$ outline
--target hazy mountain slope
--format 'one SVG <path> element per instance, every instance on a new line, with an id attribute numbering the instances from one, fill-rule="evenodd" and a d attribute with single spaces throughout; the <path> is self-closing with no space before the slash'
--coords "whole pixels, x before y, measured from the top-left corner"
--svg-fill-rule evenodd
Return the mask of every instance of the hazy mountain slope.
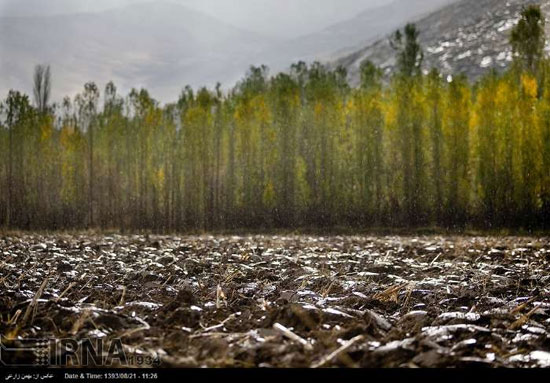
<path id="1" fill-rule="evenodd" d="M 462 0 L 429 15 L 416 22 L 420 32 L 420 41 L 425 53 L 424 70 L 434 67 L 446 74 L 464 73 L 474 80 L 492 68 L 502 69 L 508 66 L 512 59 L 511 50 L 509 46 L 509 34 L 512 27 L 516 24 L 523 6 L 532 3 L 541 3 L 547 18 L 550 14 L 550 1 L 514 0 Z M 389 73 L 393 71 L 395 64 L 395 53 L 389 44 L 389 35 L 385 37 L 357 51 L 334 60 L 333 65 L 342 65 L 348 69 L 352 84 L 357 84 L 359 80 L 358 67 L 363 60 L 369 59 Z"/>
<path id="2" fill-rule="evenodd" d="M 194 9 L 230 24 L 244 29 L 282 39 L 294 38 L 298 36 L 318 31 L 329 25 L 352 18 L 358 13 L 370 8 L 382 5 L 394 0 L 154 0 L 157 1 L 168 1 Z M 96 12 L 142 2 L 148 0 L 0 0 L 0 16 L 6 17 L 21 16 L 48 16 L 62 14 L 71 14 L 85 12 Z"/>
<path id="3" fill-rule="evenodd" d="M 300 60 L 310 61 L 317 60 L 322 61 L 334 56 L 335 52 L 350 51 L 366 44 L 372 42 L 408 21 L 416 19 L 458 0 L 395 0 L 388 4 L 363 11 L 351 19 L 338 23 L 318 32 L 290 40 L 270 48 L 270 52 L 262 52 L 263 59 L 268 58 L 268 63 L 276 69 L 280 70 L 290 63 Z"/>
<path id="4" fill-rule="evenodd" d="M 0 94 L 5 94 L 11 87 L 30 93 L 33 67 L 39 63 L 50 63 L 54 78 L 53 97 L 57 100 L 66 95 L 72 95 L 81 90 L 84 83 L 93 79 L 100 87 L 112 79 L 123 93 L 134 87 L 146 86 L 155 97 L 163 101 L 175 100 L 185 85 L 200 86 L 213 86 L 218 80 L 226 86 L 231 86 L 244 75 L 249 65 L 268 64 L 274 73 L 286 69 L 292 62 L 317 60 L 324 61 L 344 50 L 351 52 L 383 36 L 409 20 L 415 20 L 447 4 L 459 0 L 395 0 L 373 8 L 374 2 L 364 2 L 370 8 L 343 22 L 338 23 L 319 32 L 281 42 L 257 33 L 253 33 L 225 23 L 182 4 L 196 5 L 193 0 L 174 0 L 139 3 L 95 13 L 62 14 L 46 17 L 0 17 Z M 315 1 L 321 1 L 318 7 L 331 3 L 327 0 L 307 0 L 310 5 L 312 17 L 325 18 L 327 13 L 313 10 Z M 63 13 L 63 4 L 67 5 L 69 0 L 52 0 L 54 11 Z M 27 7 L 15 8 L 11 11 L 30 12 L 28 5 L 40 0 L 26 0 Z M 301 16 L 293 15 L 284 22 L 297 22 Z M 346 12 L 350 13 L 351 0 L 345 0 Z M 106 3 L 98 3 L 93 6 L 108 7 Z M 274 9 L 287 9 L 270 3 Z M 288 10 L 292 13 L 296 6 L 289 5 Z M 254 0 L 263 5 L 266 0 Z M 253 0 L 232 0 L 248 2 Z"/>
<path id="5" fill-rule="evenodd" d="M 212 16 L 226 21 L 233 25 L 268 35 L 280 39 L 293 39 L 299 36 L 317 32 L 333 24 L 353 18 L 360 12 L 389 3 L 394 0 L 172 0 L 181 2 Z"/>
<path id="6" fill-rule="evenodd" d="M 166 3 L 145 3 L 99 13 L 21 18 L 0 18 L 0 92 L 4 93 L 11 87 L 21 88 L 21 84 L 26 84 L 25 92 L 30 90 L 33 66 L 38 63 L 51 63 L 54 79 L 54 98 L 58 99 L 62 96 L 80 90 L 85 81 L 92 80 L 102 86 L 111 79 L 124 90 L 134 86 L 146 86 L 157 97 L 163 100 L 175 99 L 184 85 L 213 85 L 217 81 L 233 81 L 241 75 L 248 64 L 248 58 L 271 44 L 271 40 L 230 26 L 201 13 L 179 5 Z"/>

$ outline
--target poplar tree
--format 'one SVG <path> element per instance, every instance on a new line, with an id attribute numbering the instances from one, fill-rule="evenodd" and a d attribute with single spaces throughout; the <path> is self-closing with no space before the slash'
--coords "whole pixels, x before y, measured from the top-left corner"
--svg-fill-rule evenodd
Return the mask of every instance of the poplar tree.
<path id="1" fill-rule="evenodd" d="M 510 36 L 510 43 L 520 65 L 526 70 L 532 73 L 536 72 L 540 62 L 544 55 L 545 39 L 545 19 L 541 10 L 540 5 L 529 5 L 522 10 L 520 19 L 518 23 L 512 30 Z"/>

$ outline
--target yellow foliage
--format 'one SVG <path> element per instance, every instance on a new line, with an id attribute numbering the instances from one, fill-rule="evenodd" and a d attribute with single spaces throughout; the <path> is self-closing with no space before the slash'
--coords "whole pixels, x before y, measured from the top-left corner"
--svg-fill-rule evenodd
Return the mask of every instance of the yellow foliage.
<path id="1" fill-rule="evenodd" d="M 273 184 L 271 180 L 269 180 L 266 185 L 264 189 L 263 196 L 263 200 L 265 205 L 270 208 L 274 206 L 275 200 L 275 192 Z"/>
<path id="2" fill-rule="evenodd" d="M 535 99 L 537 96 L 538 91 L 537 86 L 537 81 L 532 75 L 524 73 L 523 75 L 522 73 L 521 80 L 522 86 L 524 93 L 528 98 Z"/>
<path id="3" fill-rule="evenodd" d="M 314 112 L 317 119 L 320 119 L 322 115 L 323 114 L 325 109 L 322 103 L 320 102 L 316 102 L 314 109 Z"/>
<path id="4" fill-rule="evenodd" d="M 61 130 L 60 135 L 60 141 L 62 145 L 66 148 L 69 148 L 71 145 L 71 140 L 74 134 L 74 127 L 73 127 L 69 125 L 65 125 Z"/>
<path id="5" fill-rule="evenodd" d="M 40 126 L 41 137 L 41 141 L 48 141 L 51 137 L 52 136 L 54 127 L 53 126 L 53 118 L 50 116 L 45 117 L 47 118 L 42 119 Z"/>
<path id="6" fill-rule="evenodd" d="M 165 178 L 165 173 L 163 168 L 159 168 L 161 169 L 158 169 L 156 179 L 158 188 L 159 186 L 160 188 L 163 184 L 164 186 Z"/>

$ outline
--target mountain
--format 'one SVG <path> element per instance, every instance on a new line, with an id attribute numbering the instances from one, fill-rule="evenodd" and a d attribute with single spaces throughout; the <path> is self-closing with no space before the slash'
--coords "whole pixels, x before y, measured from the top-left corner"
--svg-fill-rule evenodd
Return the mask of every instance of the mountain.
<path id="1" fill-rule="evenodd" d="M 101 89 L 106 82 L 113 80 L 123 94 L 133 87 L 147 87 L 154 97 L 164 102 L 175 100 L 184 86 L 213 86 L 219 81 L 226 87 L 230 87 L 244 75 L 249 65 L 267 64 L 273 73 L 287 69 L 290 64 L 299 60 L 322 61 L 343 56 L 343 52 L 354 52 L 378 39 L 410 20 L 421 18 L 434 10 L 459 0 L 342 0 L 336 3 L 332 0 L 280 0 L 280 3 L 267 0 L 203 0 L 205 5 L 198 7 L 199 0 L 158 0 L 142 3 L 138 0 L 116 0 L 111 6 L 107 0 L 81 0 L 78 4 L 72 0 L 48 0 L 48 10 L 43 0 L 0 0 L 4 7 L 0 12 L 5 17 L 0 17 L 0 95 L 5 95 L 10 88 L 20 89 L 30 94 L 32 90 L 32 74 L 35 64 L 51 64 L 53 76 L 53 99 L 58 101 L 63 97 L 81 91 L 86 81 L 95 81 Z M 310 27 L 324 25 L 330 18 L 330 9 L 334 10 L 333 20 L 349 17 L 320 31 L 289 39 L 284 37 L 308 28 L 294 25 L 311 20 Z M 288 30 L 274 37 L 260 32 L 259 23 L 276 25 L 280 19 L 279 28 Z M 246 8 L 233 10 L 233 17 L 223 17 L 254 29 L 253 31 L 220 21 L 225 11 L 229 12 L 231 3 Z M 223 2 L 225 6 L 219 9 L 206 6 Z M 95 12 L 73 12 L 85 8 Z M 126 4 L 116 8 L 113 4 Z M 266 27 L 265 31 L 277 32 Z M 248 20 L 257 16 L 258 20 Z"/>
<path id="2" fill-rule="evenodd" d="M 96 13 L 85 13 L 44 17 L 5 17 L 0 19 L 0 93 L 5 94 L 11 87 L 30 92 L 34 64 L 47 63 L 52 66 L 54 99 L 59 100 L 62 96 L 80 91 L 85 81 L 93 80 L 101 87 L 108 81 L 113 80 L 122 91 L 128 91 L 132 87 L 144 86 L 151 90 L 153 95 L 162 100 L 175 100 L 184 85 L 213 85 L 218 81 L 236 81 L 243 73 L 248 64 L 249 58 L 273 43 L 271 39 L 225 24 L 212 17 L 178 4 L 158 1 L 138 4 Z"/>
<path id="3" fill-rule="evenodd" d="M 436 68 L 446 75 L 464 72 L 470 79 L 475 80 L 493 68 L 501 70 L 507 67 L 512 60 L 512 53 L 509 44 L 510 31 L 519 19 L 522 7 L 532 3 L 540 4 L 547 18 L 550 16 L 550 1 L 514 0 L 461 0 L 415 21 L 420 33 L 419 40 L 424 50 L 424 70 Z M 342 55 L 332 61 L 332 66 L 341 65 L 349 70 L 351 83 L 356 86 L 359 82 L 359 67 L 361 62 L 367 59 L 380 66 L 387 75 L 394 70 L 396 62 L 394 50 L 390 47 L 388 35 L 351 53 Z"/>
<path id="4" fill-rule="evenodd" d="M 286 41 L 271 47 L 269 52 L 263 52 L 258 61 L 262 59 L 276 70 L 282 70 L 289 64 L 300 60 L 307 61 L 325 61 L 338 55 L 353 51 L 373 42 L 410 20 L 414 20 L 459 0 L 394 0 L 387 4 L 368 9 L 345 21 L 337 23 L 320 31 Z"/>
<path id="5" fill-rule="evenodd" d="M 177 1 L 236 26 L 252 31 L 271 36 L 278 39 L 294 39 L 299 36 L 315 33 L 326 28 L 327 26 L 353 18 L 360 12 L 392 2 L 394 0 L 171 0 Z"/>

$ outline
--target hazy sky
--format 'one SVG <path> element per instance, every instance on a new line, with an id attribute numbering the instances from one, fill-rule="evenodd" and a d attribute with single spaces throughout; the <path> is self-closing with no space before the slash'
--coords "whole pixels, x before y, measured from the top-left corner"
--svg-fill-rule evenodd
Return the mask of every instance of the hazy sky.
<path id="1" fill-rule="evenodd" d="M 370 7 L 391 3 L 394 0 L 155 0 L 159 1 L 172 1 L 187 5 L 233 25 L 259 33 L 282 39 L 295 37 L 317 31 L 337 22 L 345 20 Z M 129 5 L 148 0 L 0 0 L 0 16 L 12 16 L 45 15 L 65 13 L 101 11 L 106 9 Z"/>
<path id="2" fill-rule="evenodd" d="M 225 86 L 230 87 L 243 76 L 250 65 L 267 64 L 274 73 L 284 70 L 293 62 L 300 60 L 315 60 L 328 61 L 340 55 L 343 49 L 355 49 L 401 25 L 420 10 L 429 11 L 451 0 L 0 0 L 0 49 L 0 96 L 12 88 L 31 93 L 34 65 L 41 63 L 51 65 L 54 79 L 53 93 L 57 100 L 66 95 L 75 95 L 86 81 L 94 81 L 101 85 L 113 80 L 124 93 L 133 87 L 147 87 L 161 100 L 173 100 L 187 84 L 196 87 L 204 85 L 213 86 L 219 81 Z M 376 12 L 364 12 L 380 6 L 385 7 Z"/>

